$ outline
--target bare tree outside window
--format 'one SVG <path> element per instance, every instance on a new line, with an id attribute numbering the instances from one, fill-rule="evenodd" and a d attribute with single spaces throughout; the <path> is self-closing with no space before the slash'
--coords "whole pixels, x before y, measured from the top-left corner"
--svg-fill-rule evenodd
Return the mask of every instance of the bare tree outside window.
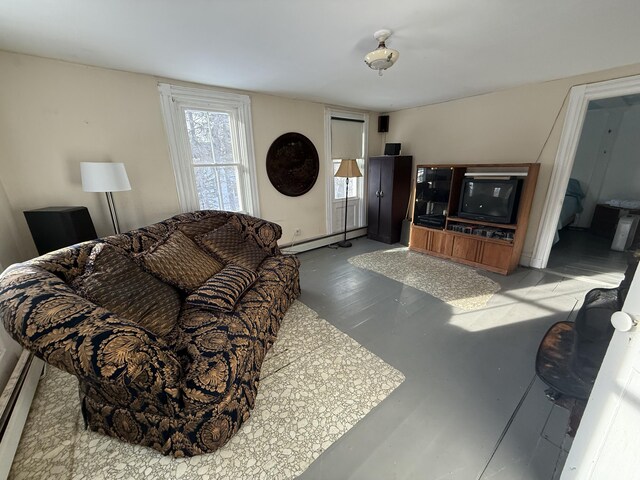
<path id="1" fill-rule="evenodd" d="M 212 209 L 234 211 L 242 211 L 242 201 L 239 180 L 239 169 L 241 165 L 234 154 L 233 144 L 231 134 L 231 119 L 228 113 L 202 110 L 186 109 L 184 113 L 192 156 L 192 165 L 194 169 L 198 197 L 201 209 Z"/>
<path id="2" fill-rule="evenodd" d="M 346 188 L 346 178 L 342 177 L 335 177 L 335 175 L 333 179 L 334 183 L 334 199 L 336 200 L 345 198 Z M 358 182 L 354 181 L 356 179 L 350 179 L 349 188 L 349 199 L 358 197 L 359 193 Z M 341 161 L 339 160 L 333 160 L 333 170 L 334 176 L 337 171 L 340 165 Z M 363 161 L 361 159 L 357 159 L 358 165 L 362 171 L 363 166 L 362 165 Z"/>

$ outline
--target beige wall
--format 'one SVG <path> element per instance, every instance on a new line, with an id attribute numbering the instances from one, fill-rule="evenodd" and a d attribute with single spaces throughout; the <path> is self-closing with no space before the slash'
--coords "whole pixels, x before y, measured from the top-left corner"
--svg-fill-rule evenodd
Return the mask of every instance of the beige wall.
<path id="1" fill-rule="evenodd" d="M 177 197 L 161 115 L 156 80 L 152 77 L 94 68 L 33 57 L 0 52 L 0 172 L 12 208 L 22 259 L 34 256 L 36 252 L 22 210 L 59 205 L 84 205 L 88 207 L 99 235 L 112 233 L 104 194 L 83 192 L 80 183 L 79 162 L 84 161 L 116 161 L 125 163 L 134 190 L 114 194 L 123 230 L 162 219 L 177 212 Z"/>
<path id="2" fill-rule="evenodd" d="M 87 205 L 100 236 L 112 232 L 103 195 L 83 192 L 80 185 L 79 161 L 113 161 L 125 162 L 133 190 L 115 194 L 123 230 L 159 221 L 178 212 L 177 194 L 161 115 L 157 84 L 159 79 L 151 76 L 91 67 L 0 51 L 0 182 L 5 190 L 0 192 L 0 262 L 5 265 L 37 254 L 21 211 L 53 205 Z M 505 91 L 391 113 L 390 131 L 385 138 L 387 142 L 403 142 L 403 154 L 412 154 L 417 163 L 496 162 L 535 162 L 571 86 L 640 73 L 640 65 L 628 67 L 516 88 Z M 251 98 L 261 215 L 284 226 L 283 242 L 290 243 L 294 227 L 302 230 L 301 240 L 326 234 L 325 191 L 324 104 L 249 93 Z M 315 144 L 321 160 L 320 178 L 311 191 L 302 197 L 292 198 L 281 195 L 272 187 L 266 175 L 265 158 L 269 146 L 276 137 L 288 131 L 298 131 L 308 136 Z M 564 118 L 563 108 L 541 157 L 542 168 L 524 254 L 532 252 Z M 382 136 L 376 133 L 377 115 L 371 115 L 369 155 L 378 154 L 382 148 Z"/>
<path id="3" fill-rule="evenodd" d="M 99 235 L 111 234 L 108 211 L 102 194 L 82 192 L 78 167 L 81 161 L 115 161 L 125 163 L 133 190 L 114 194 L 122 230 L 145 225 L 178 213 L 178 203 L 175 182 L 162 120 L 157 84 L 160 79 L 152 76 L 104 69 L 0 51 L 0 175 L 11 211 L 8 220 L 14 223 L 12 230 L 19 245 L 18 251 L 6 254 L 13 262 L 37 255 L 21 211 L 53 205 L 84 205 L 88 207 Z M 283 242 L 290 242 L 293 228 L 301 228 L 302 235 L 297 241 L 325 234 L 324 105 L 249 92 L 251 99 L 261 216 L 284 226 Z M 289 131 L 300 131 L 314 142 L 321 160 L 320 176 L 314 188 L 302 197 L 292 198 L 281 195 L 272 187 L 266 175 L 265 163 L 266 153 L 272 141 L 279 135 Z M 9 232 L 0 232 L 1 251 L 10 250 Z M 371 138 L 372 145 L 379 150 L 380 135 L 376 133 Z M 0 208 L 0 222 L 4 214 Z"/>
<path id="4" fill-rule="evenodd" d="M 16 238 L 16 225 L 13 216 L 11 206 L 1 181 L 0 182 L 0 272 L 11 264 L 21 260 L 21 255 Z"/>
<path id="5" fill-rule="evenodd" d="M 261 95 L 252 95 L 252 115 L 254 134 L 254 144 L 257 162 L 258 187 L 260 200 L 261 216 L 276 222 L 283 227 L 282 243 L 291 243 L 294 228 L 301 228 L 301 238 L 312 238 L 322 235 L 326 232 L 325 179 L 326 170 L 324 139 L 324 106 L 320 104 L 286 99 L 278 97 Z M 298 132 L 308 137 L 315 144 L 320 160 L 320 168 L 318 179 L 312 189 L 301 197 L 289 197 L 280 193 L 271 185 L 266 173 L 266 154 L 272 142 L 281 135 L 293 131 Z"/>
<path id="6" fill-rule="evenodd" d="M 387 142 L 401 142 L 403 154 L 414 155 L 414 163 L 479 163 L 536 162 L 540 154 L 541 171 L 535 196 L 531 218 L 523 255 L 526 261 L 533 251 L 539 224 L 565 116 L 566 105 L 560 110 L 564 100 L 571 87 L 578 84 L 591 83 L 640 73 L 640 64 L 616 69 L 515 88 L 499 92 L 390 113 L 390 129 Z M 551 130 L 550 138 L 541 155 L 541 150 Z M 553 124 L 559 112 L 558 120 Z"/>

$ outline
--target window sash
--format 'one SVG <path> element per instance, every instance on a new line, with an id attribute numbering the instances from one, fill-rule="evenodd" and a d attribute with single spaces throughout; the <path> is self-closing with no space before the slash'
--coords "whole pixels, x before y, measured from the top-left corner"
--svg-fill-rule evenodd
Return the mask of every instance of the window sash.
<path id="1" fill-rule="evenodd" d="M 206 165 L 196 164 L 193 170 L 198 180 L 198 170 L 210 169 L 214 171 L 214 181 L 216 188 L 207 191 L 218 201 L 210 203 L 202 200 L 206 198 L 203 190 L 198 189 L 199 203 L 200 209 L 209 209 L 235 211 L 243 211 L 243 196 L 240 187 L 240 169 L 238 165 L 227 166 L 222 166 L 217 164 L 204 166 Z M 235 170 L 234 174 L 235 178 L 235 182 L 233 182 L 233 190 L 231 193 L 225 188 L 228 184 L 224 185 L 220 180 L 222 171 L 226 177 L 229 169 Z M 237 204 L 235 206 L 234 197 L 236 197 Z M 226 200 L 231 197 L 231 201 Z"/>
<path id="2" fill-rule="evenodd" d="M 212 209 L 238 211 L 247 211 L 244 207 L 244 193 L 241 187 L 243 178 L 246 173 L 242 162 L 239 158 L 237 140 L 239 136 L 237 131 L 238 123 L 234 112 L 222 112 L 218 109 L 186 108 L 181 109 L 185 127 L 187 132 L 191 154 L 190 158 L 196 181 L 196 189 L 200 209 Z M 228 116 L 231 148 L 231 158 L 237 161 L 231 163 L 195 162 L 191 136 L 188 127 L 188 112 L 208 112 L 217 114 L 221 113 Z M 201 186 L 208 191 L 201 190 L 198 184 L 202 182 L 202 177 L 198 177 L 197 169 L 211 169 L 215 170 L 213 185 Z M 227 172 L 230 167 L 235 170 L 235 181 L 232 185 L 224 184 L 220 180 L 221 172 Z M 213 134 L 210 121 L 207 116 L 208 141 L 212 157 L 215 161 L 215 151 L 213 139 Z M 207 197 L 211 198 L 212 195 L 217 201 L 206 201 Z M 238 201 L 225 201 L 230 197 Z M 230 185 L 233 191 L 230 196 Z"/>
<path id="3" fill-rule="evenodd" d="M 356 157 L 363 177 L 350 178 L 349 185 L 349 205 L 356 205 L 356 213 L 355 226 L 366 226 L 367 208 L 366 196 L 367 186 L 366 182 L 368 149 L 369 115 L 365 113 L 341 110 L 325 107 L 325 145 L 326 157 L 329 166 L 326 171 L 325 188 L 327 198 L 326 207 L 326 227 L 328 232 L 334 233 L 343 230 L 343 225 L 336 229 L 336 217 L 342 217 L 341 208 L 345 203 L 344 196 L 336 198 L 336 180 L 334 176 L 333 161 L 341 156 L 348 155 L 348 159 Z M 342 132 L 334 132 L 334 128 L 340 123 L 352 121 L 356 125 L 360 125 L 361 131 L 356 137 L 350 134 L 349 138 L 354 138 L 354 142 L 342 137 Z M 334 133 L 340 134 L 340 138 L 334 143 Z"/>
<path id="4" fill-rule="evenodd" d="M 344 193 L 339 194 L 343 189 L 338 187 L 339 185 L 344 184 L 346 190 L 346 179 L 343 177 L 333 177 L 334 182 L 333 191 L 333 200 L 335 201 L 339 200 L 344 201 L 345 197 Z M 349 179 L 349 199 L 353 199 L 360 198 L 361 194 L 361 182 L 358 181 L 358 178 L 354 177 Z M 333 174 L 335 174 L 340 164 L 341 160 L 337 160 L 333 159 Z M 363 159 L 357 159 L 358 166 L 362 169 Z"/>
<path id="5" fill-rule="evenodd" d="M 250 109 L 250 100 L 248 96 L 199 88 L 184 87 L 160 83 L 159 88 L 164 122 L 169 140 L 171 159 L 176 179 L 180 209 L 184 212 L 200 209 L 200 198 L 197 190 L 195 168 L 200 166 L 219 167 L 234 167 L 238 169 L 237 181 L 240 186 L 239 193 L 241 200 L 241 212 L 256 216 L 260 215 L 258 201 L 257 182 Z M 227 164 L 194 163 L 187 128 L 185 110 L 208 111 L 229 114 L 233 158 L 237 159 L 237 163 Z"/>

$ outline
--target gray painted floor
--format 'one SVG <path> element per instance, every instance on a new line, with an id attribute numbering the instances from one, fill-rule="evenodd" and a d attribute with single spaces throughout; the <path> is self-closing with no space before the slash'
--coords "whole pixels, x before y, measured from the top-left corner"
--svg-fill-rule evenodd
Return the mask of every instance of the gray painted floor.
<path id="1" fill-rule="evenodd" d="M 422 479 L 430 480 L 545 479 L 557 478 L 568 449 L 565 438 L 569 412 L 553 405 L 544 395 L 544 385 L 535 377 L 534 364 L 537 347 L 546 330 L 554 323 L 572 317 L 592 284 L 538 270 L 522 269 L 507 277 L 485 273 L 503 286 L 485 308 L 470 312 L 456 309 L 430 295 L 375 273 L 351 266 L 346 260 L 351 256 L 392 247 L 365 239 L 357 239 L 352 248 L 335 250 L 326 248 L 300 254 L 302 291 L 301 301 L 384 360 L 404 373 L 407 380 L 377 407 L 318 458 L 300 478 L 305 479 Z"/>
<path id="2" fill-rule="evenodd" d="M 565 228 L 559 232 L 560 240 L 552 248 L 548 263 L 547 270 L 561 275 L 579 279 L 586 282 L 600 284 L 608 286 L 617 286 L 623 278 L 627 263 L 627 255 L 623 252 L 610 250 L 611 240 L 597 236 L 586 230 Z"/>

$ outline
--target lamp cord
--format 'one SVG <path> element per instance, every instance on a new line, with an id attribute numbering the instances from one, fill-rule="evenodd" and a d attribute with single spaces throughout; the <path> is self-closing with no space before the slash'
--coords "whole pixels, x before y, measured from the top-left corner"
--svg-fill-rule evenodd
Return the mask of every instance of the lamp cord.
<path id="1" fill-rule="evenodd" d="M 573 87 L 588 85 L 593 83 L 597 83 L 608 80 L 607 79 L 590 82 L 586 82 L 570 85 L 566 93 L 562 103 L 556 115 L 556 116 L 538 156 L 535 163 L 539 163 L 544 150 L 554 130 L 559 118 L 562 111 Z M 615 80 L 621 80 L 626 78 L 637 77 L 639 73 L 635 73 L 627 75 L 620 77 L 616 77 Z"/>
<path id="2" fill-rule="evenodd" d="M 565 95 L 562 103 L 557 113 L 546 138 L 534 163 L 539 163 L 541 159 L 543 153 L 554 130 L 559 118 L 562 111 L 569 97 L 570 92 L 573 87 L 572 85 L 567 91 Z"/>

